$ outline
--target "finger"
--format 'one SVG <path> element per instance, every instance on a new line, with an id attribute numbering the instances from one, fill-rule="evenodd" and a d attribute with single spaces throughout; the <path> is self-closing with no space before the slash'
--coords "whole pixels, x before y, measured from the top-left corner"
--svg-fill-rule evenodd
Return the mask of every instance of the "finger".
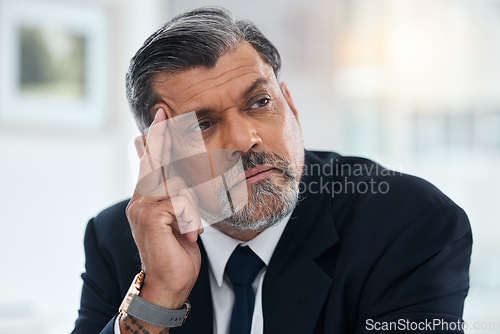
<path id="1" fill-rule="evenodd" d="M 140 162 L 139 180 L 148 177 L 148 178 L 143 184 L 141 192 L 143 193 L 153 188 L 167 179 L 168 171 L 168 164 L 170 163 L 171 145 L 171 139 L 168 132 L 166 115 L 164 109 L 159 108 L 152 124 L 149 129 L 148 136 L 146 140 L 146 144 L 143 155 Z M 143 188 L 146 184 L 151 188 Z M 163 167 L 167 165 L 167 170 Z"/>
<path id="2" fill-rule="evenodd" d="M 146 153 L 150 155 L 152 161 L 155 168 L 166 168 L 165 175 L 168 176 L 171 160 L 171 153 L 172 143 L 168 120 L 165 112 L 163 108 L 158 108 L 158 115 L 156 120 L 157 124 L 154 124 L 150 130 L 146 144 Z"/>
<path id="3" fill-rule="evenodd" d="M 195 243 L 197 240 L 199 234 L 202 234 L 197 231 L 199 230 L 194 230 L 196 231 L 191 231 L 186 233 L 185 235 L 188 240 L 193 243 Z"/>
<path id="4" fill-rule="evenodd" d="M 136 146 L 136 150 L 138 154 L 143 153 L 140 157 L 139 166 L 139 177 L 138 179 L 140 180 L 145 177 L 149 176 L 149 175 L 152 171 L 156 169 L 153 162 L 146 145 L 145 141 L 142 148 L 141 145 L 138 141 L 134 141 L 134 145 Z M 149 134 L 151 129 L 153 129 L 154 122 L 148 130 L 148 134 Z M 146 137 L 146 141 L 148 140 Z"/>
<path id="5" fill-rule="evenodd" d="M 175 177 L 166 181 L 167 185 L 168 191 L 170 197 L 183 196 L 189 199 L 194 208 L 198 208 L 199 204 L 199 200 L 197 195 L 193 188 L 188 187 L 184 180 L 179 177 Z"/>
<path id="6" fill-rule="evenodd" d="M 154 184 L 152 187 L 151 185 L 154 181 L 150 180 L 150 178 L 155 180 L 158 176 L 152 175 L 154 176 L 147 176 L 138 182 L 136 189 L 138 191 L 145 190 L 140 194 L 147 197 L 160 197 L 160 199 L 177 196 L 182 192 L 187 191 L 188 187 L 184 180 L 180 177 L 173 177 L 159 184 Z M 150 174 L 161 173 L 161 170 L 157 170 Z M 197 201 L 193 201 L 193 205 L 197 206 Z M 191 195 L 191 192 L 188 194 Z"/>
<path id="7" fill-rule="evenodd" d="M 199 215 L 196 209 L 188 198 L 183 196 L 179 196 L 172 199 L 152 202 L 145 197 L 141 197 L 136 200 L 132 199 L 127 207 L 127 215 L 135 240 L 141 240 L 141 234 L 152 228 L 156 231 L 155 235 L 162 238 L 166 242 L 173 243 L 177 238 L 185 239 L 192 243 L 197 242 L 197 235 L 203 232 Z M 200 229 L 195 229 L 196 224 L 200 226 Z"/>
<path id="8" fill-rule="evenodd" d="M 160 107 L 157 112 L 154 120 L 148 130 L 148 135 L 146 141 L 145 153 L 141 159 L 141 167 L 147 170 L 146 172 L 158 169 L 161 165 L 164 141 L 164 139 L 166 132 L 166 124 L 167 126 L 165 111 Z"/>
<path id="9" fill-rule="evenodd" d="M 192 225 L 187 228 L 188 231 L 186 233 L 187 237 L 193 242 L 195 242 L 197 238 L 197 235 L 203 233 L 204 229 L 203 224 L 199 215 L 199 200 L 197 195 L 195 191 L 191 188 L 188 188 L 178 191 L 176 195 L 181 196 L 182 196 L 188 199 L 191 205 L 197 210 L 198 216 L 200 219 L 198 228 L 196 228 L 196 225 Z"/>
<path id="10" fill-rule="evenodd" d="M 197 208 L 193 206 L 191 202 L 187 197 L 183 196 L 177 196 L 170 198 L 177 222 L 179 230 L 181 234 L 185 234 L 191 232 L 195 232 L 196 237 L 198 233 L 198 229 L 202 228 L 200 216 Z M 191 238 L 194 236 L 190 236 Z"/>
<path id="11" fill-rule="evenodd" d="M 165 186 L 163 181 L 162 183 L 163 177 L 163 170 L 161 168 L 151 171 L 146 175 L 139 179 L 136 185 L 134 194 L 141 196 L 148 197 L 164 197 L 168 196 L 168 192 Z"/>
<path id="12" fill-rule="evenodd" d="M 175 215 L 173 213 L 173 208 L 170 201 L 155 201 L 145 197 L 139 197 L 133 196 L 127 207 L 126 214 L 130 224 L 132 231 L 135 236 L 136 227 L 138 232 L 142 231 L 142 232 L 154 229 L 156 235 L 164 233 L 173 230 L 170 226 L 175 219 Z M 165 230 L 168 225 L 169 227 Z"/>
<path id="13" fill-rule="evenodd" d="M 188 198 L 181 196 L 168 199 L 159 203 L 155 209 L 162 211 L 166 219 L 162 219 L 161 222 L 170 228 L 172 232 L 172 236 L 179 240 L 183 239 L 187 240 L 191 243 L 195 243 L 199 234 L 203 233 L 204 230 L 198 212 L 191 204 Z M 196 229 L 196 225 L 200 225 L 200 228 Z M 160 222 L 160 220 L 156 221 Z"/>

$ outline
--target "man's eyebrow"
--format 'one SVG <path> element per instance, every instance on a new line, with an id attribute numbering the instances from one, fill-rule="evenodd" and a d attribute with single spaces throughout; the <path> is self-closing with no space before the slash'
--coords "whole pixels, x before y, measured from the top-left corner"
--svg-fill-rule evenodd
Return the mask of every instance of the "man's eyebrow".
<path id="1" fill-rule="evenodd" d="M 266 78 L 261 77 L 261 78 L 256 79 L 253 83 L 242 95 L 242 97 L 247 97 L 252 94 L 255 90 L 261 86 L 270 85 L 271 85 L 271 82 Z"/>
<path id="2" fill-rule="evenodd" d="M 215 110 L 211 108 L 202 108 L 198 110 L 194 110 L 198 119 L 199 119 L 207 115 L 209 115 L 215 113 Z"/>
<path id="3" fill-rule="evenodd" d="M 262 86 L 269 85 L 271 85 L 271 82 L 266 78 L 261 78 L 263 77 L 256 79 L 241 95 L 242 99 L 247 98 L 257 89 Z M 200 108 L 202 109 L 192 110 L 195 111 L 198 118 L 211 114 L 216 112 L 217 111 L 211 108 Z"/>

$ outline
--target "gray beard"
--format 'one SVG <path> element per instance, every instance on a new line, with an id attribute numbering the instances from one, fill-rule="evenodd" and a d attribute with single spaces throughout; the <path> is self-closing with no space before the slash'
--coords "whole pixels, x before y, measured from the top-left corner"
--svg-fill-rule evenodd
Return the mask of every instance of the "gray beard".
<path id="1" fill-rule="evenodd" d="M 217 189 L 217 195 L 221 208 L 222 217 L 228 217 L 224 219 L 220 219 L 221 215 L 213 215 L 207 212 L 201 212 L 202 217 L 209 222 L 220 224 L 224 226 L 230 227 L 242 232 L 255 231 L 262 231 L 277 224 L 284 218 L 291 214 L 297 204 L 299 192 L 299 184 L 292 172 L 283 172 L 284 180 L 284 185 L 276 185 L 269 179 L 262 180 L 250 186 L 248 202 L 239 205 L 231 200 L 230 194 L 223 189 Z"/>
<path id="2" fill-rule="evenodd" d="M 250 169 L 263 164 L 271 165 L 282 173 L 278 176 L 283 179 L 276 183 L 272 181 L 274 177 L 261 180 L 248 186 L 248 195 L 245 202 L 238 198 L 233 199 L 225 184 L 231 184 L 231 180 L 237 180 L 243 169 L 231 169 L 224 174 L 224 183 L 217 186 L 216 191 L 216 196 L 221 207 L 219 212 L 215 215 L 200 210 L 201 217 L 210 224 L 218 223 L 222 226 L 229 227 L 241 232 L 262 231 L 279 223 L 282 219 L 291 214 L 297 204 L 299 192 L 299 183 L 292 167 L 288 161 L 274 153 L 258 152 L 252 152 L 240 158 L 244 169 Z"/>

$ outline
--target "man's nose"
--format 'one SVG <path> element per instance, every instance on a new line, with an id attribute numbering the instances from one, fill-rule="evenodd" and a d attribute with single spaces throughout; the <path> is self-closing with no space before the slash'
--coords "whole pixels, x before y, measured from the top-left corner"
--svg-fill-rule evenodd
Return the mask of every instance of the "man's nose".
<path id="1" fill-rule="evenodd" d="M 262 139 L 259 135 L 256 125 L 256 121 L 252 119 L 247 115 L 244 114 L 239 111 L 234 110 L 227 113 L 224 127 L 223 140 L 224 149 L 231 153 L 233 157 L 239 154 L 244 154 L 251 150 L 258 150 L 262 144 Z"/>

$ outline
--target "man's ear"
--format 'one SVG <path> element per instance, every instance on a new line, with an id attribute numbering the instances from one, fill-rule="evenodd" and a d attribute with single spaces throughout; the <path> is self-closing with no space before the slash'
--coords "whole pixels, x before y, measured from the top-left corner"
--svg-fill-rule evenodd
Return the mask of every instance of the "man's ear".
<path id="1" fill-rule="evenodd" d="M 280 87 L 287 103 L 290 108 L 292 112 L 298 121 L 298 113 L 295 107 L 289 91 L 285 83 L 281 81 L 280 86 Z"/>
<path id="2" fill-rule="evenodd" d="M 134 142 L 137 154 L 140 160 L 142 158 L 145 152 L 146 142 L 146 137 L 144 136 L 138 136 L 134 138 Z"/>

